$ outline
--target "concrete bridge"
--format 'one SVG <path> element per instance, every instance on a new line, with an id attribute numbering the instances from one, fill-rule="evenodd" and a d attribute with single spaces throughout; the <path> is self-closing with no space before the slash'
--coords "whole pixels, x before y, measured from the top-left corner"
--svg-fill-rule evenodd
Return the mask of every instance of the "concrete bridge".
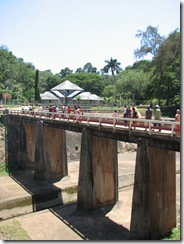
<path id="1" fill-rule="evenodd" d="M 161 129 L 153 126 L 154 121 L 149 121 L 133 119 L 113 118 L 109 118 L 101 116 L 85 115 L 81 115 L 77 118 L 73 115 L 60 114 L 22 113 L 19 111 L 11 111 L 11 113 L 1 116 L 2 123 L 6 126 L 6 163 L 10 172 L 14 167 L 19 168 L 25 168 L 30 167 L 34 169 L 34 178 L 42 180 L 53 179 L 57 177 L 63 177 L 68 174 L 66 140 L 65 131 L 68 130 L 82 133 L 79 176 L 77 203 L 77 209 L 90 210 L 115 204 L 118 200 L 118 172 L 117 149 L 117 141 L 123 141 L 137 143 L 137 150 L 135 174 L 130 232 L 132 239 L 138 240 L 149 239 L 158 239 L 162 236 L 170 232 L 172 228 L 176 226 L 176 151 L 180 151 L 180 134 L 175 134 L 174 128 L 177 123 L 169 121 L 162 121 L 161 132 L 157 131 Z"/>

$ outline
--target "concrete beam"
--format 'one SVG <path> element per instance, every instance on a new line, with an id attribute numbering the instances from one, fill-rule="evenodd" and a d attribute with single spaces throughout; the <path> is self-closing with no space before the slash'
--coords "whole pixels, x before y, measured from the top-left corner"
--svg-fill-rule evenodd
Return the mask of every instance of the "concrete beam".
<path id="1" fill-rule="evenodd" d="M 84 129 L 82 133 L 81 144 L 80 166 L 79 171 L 79 183 L 78 187 L 77 208 L 85 210 L 93 209 L 114 204 L 118 201 L 118 176 L 117 153 L 117 141 L 101 137 L 97 137 L 92 135 L 90 129 Z"/>
<path id="2" fill-rule="evenodd" d="M 150 141 L 145 139 L 140 139 L 137 149 L 135 176 L 132 207 L 131 228 L 130 226 L 131 235 L 132 239 L 137 240 L 158 240 L 164 235 L 168 234 L 176 224 L 176 156 L 174 151 L 165 150 L 150 146 Z"/>

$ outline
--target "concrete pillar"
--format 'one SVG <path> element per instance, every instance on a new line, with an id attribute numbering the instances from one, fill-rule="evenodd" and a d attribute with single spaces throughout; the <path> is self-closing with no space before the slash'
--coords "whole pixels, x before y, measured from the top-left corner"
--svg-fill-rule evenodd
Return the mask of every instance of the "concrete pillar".
<path id="1" fill-rule="evenodd" d="M 138 144 L 136 161 L 135 178 L 133 195 L 132 208 L 131 224 L 130 228 L 131 234 L 132 239 L 137 240 L 155 240 L 160 239 L 164 235 L 170 232 L 172 228 L 176 226 L 176 156 L 174 151 L 165 150 L 155 147 L 149 146 L 149 140 L 145 139 L 141 139 Z"/>
<path id="2" fill-rule="evenodd" d="M 6 130 L 6 140 L 5 144 L 6 148 L 5 155 L 5 162 L 7 166 L 8 171 L 10 172 L 13 170 L 17 170 L 18 168 L 18 154 L 19 136 L 19 131 L 18 126 L 13 124 L 14 125 L 7 125 Z"/>
<path id="3" fill-rule="evenodd" d="M 85 210 L 93 209 L 114 204 L 118 201 L 118 176 L 117 153 L 117 141 L 109 139 L 102 137 L 92 136 L 89 129 L 83 129 L 81 141 L 81 151 L 80 160 L 79 177 L 79 181 L 77 201 L 77 208 Z"/>
<path id="4" fill-rule="evenodd" d="M 36 125 L 34 124 L 32 124 L 28 122 L 26 122 L 22 119 L 21 118 L 19 125 L 19 134 L 18 153 L 18 167 L 21 168 L 27 168 L 31 167 L 32 169 L 34 166 L 35 155 L 34 157 L 35 150 L 35 143 Z"/>
<path id="5" fill-rule="evenodd" d="M 35 155 L 35 165 L 34 178 L 37 179 L 53 179 L 57 177 L 61 177 L 61 178 L 67 175 L 68 173 L 67 163 L 66 142 L 66 138 L 65 131 L 63 130 L 43 125 L 41 121 L 38 121 L 36 127 L 36 132 Z"/>
<path id="6" fill-rule="evenodd" d="M 24 123 L 22 119 L 20 119 L 20 122 L 18 126 L 19 135 L 17 136 L 19 137 L 18 144 L 18 167 L 21 168 L 25 168 L 26 166 L 27 160 L 27 156 L 26 139 L 26 135 L 25 130 Z"/>
<path id="7" fill-rule="evenodd" d="M 36 134 L 36 125 L 34 124 L 29 123 L 25 123 L 24 128 L 26 136 L 26 167 L 34 167 L 35 165 L 35 150 Z"/>

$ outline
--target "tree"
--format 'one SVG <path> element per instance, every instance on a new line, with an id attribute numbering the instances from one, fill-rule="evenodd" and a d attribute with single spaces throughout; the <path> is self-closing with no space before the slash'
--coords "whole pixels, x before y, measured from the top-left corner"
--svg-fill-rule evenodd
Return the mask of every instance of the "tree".
<path id="1" fill-rule="evenodd" d="M 58 75 L 62 78 L 64 78 L 66 75 L 74 73 L 73 72 L 73 70 L 70 70 L 67 66 L 65 69 L 61 69 L 60 73 Z"/>
<path id="2" fill-rule="evenodd" d="M 90 63 L 86 63 L 83 68 L 83 71 L 89 73 L 96 73 L 97 72 L 97 68 L 92 66 L 93 65 L 89 62 Z"/>
<path id="3" fill-rule="evenodd" d="M 145 62 L 140 61 L 135 63 L 130 67 L 126 68 L 119 76 L 117 80 L 117 87 L 119 94 L 119 95 L 123 93 L 122 97 L 127 100 L 130 98 L 134 105 L 135 105 L 141 102 L 141 104 L 146 97 L 145 89 L 146 90 L 149 83 L 151 72 L 145 71 L 150 62 L 149 61 Z"/>
<path id="4" fill-rule="evenodd" d="M 154 63 L 154 72 L 153 79 L 152 88 L 156 97 L 157 97 L 159 101 L 159 103 L 161 99 L 166 101 L 166 105 L 176 104 L 180 103 L 180 44 L 180 31 L 176 30 L 170 34 L 167 39 L 163 42 L 158 51 L 153 63 Z"/>
<path id="5" fill-rule="evenodd" d="M 116 104 L 116 84 L 115 73 L 118 74 L 119 74 L 120 71 L 122 71 L 121 66 L 120 68 L 121 63 L 116 61 L 118 60 L 116 59 L 112 59 L 112 56 L 111 59 L 109 61 L 107 60 L 104 61 L 108 64 L 105 66 L 104 66 L 103 70 L 106 74 L 107 72 L 108 74 L 109 70 L 111 71 L 114 83 L 114 104 Z"/>
<path id="6" fill-rule="evenodd" d="M 39 70 L 36 70 L 35 81 L 35 95 L 34 100 L 36 101 L 40 101 L 40 97 L 39 86 Z"/>
<path id="7" fill-rule="evenodd" d="M 146 30 L 145 32 L 138 30 L 136 36 L 137 38 L 141 38 L 141 46 L 140 48 L 135 50 L 134 53 L 135 57 L 139 59 L 142 58 L 147 55 L 150 54 L 154 57 L 156 57 L 157 51 L 160 46 L 162 43 L 164 39 L 164 37 L 160 36 L 160 34 L 158 32 L 158 27 L 153 27 L 150 25 L 149 25 Z"/>

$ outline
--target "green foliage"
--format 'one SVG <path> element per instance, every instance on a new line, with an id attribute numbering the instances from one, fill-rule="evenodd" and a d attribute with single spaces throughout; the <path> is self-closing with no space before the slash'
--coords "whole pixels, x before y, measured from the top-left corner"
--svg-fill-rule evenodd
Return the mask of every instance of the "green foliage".
<path id="1" fill-rule="evenodd" d="M 0 163 L 0 176 L 7 176 L 8 174 L 6 170 L 6 164 L 4 163 Z"/>
<path id="2" fill-rule="evenodd" d="M 138 30 L 136 36 L 137 38 L 141 38 L 141 46 L 140 48 L 135 50 L 134 53 L 135 57 L 140 59 L 148 54 L 150 54 L 154 56 L 155 57 L 157 53 L 157 51 L 162 43 L 164 39 L 163 36 L 162 38 L 158 32 L 158 27 L 154 27 L 150 25 L 149 25 L 146 30 L 145 32 Z"/>
<path id="3" fill-rule="evenodd" d="M 64 78 L 66 75 L 74 73 L 73 72 L 73 70 L 70 70 L 67 66 L 65 69 L 61 69 L 60 73 L 58 75 L 62 78 Z"/>
<path id="4" fill-rule="evenodd" d="M 79 149 L 79 145 L 77 143 L 75 146 L 75 150 L 78 151 Z"/>
<path id="5" fill-rule="evenodd" d="M 181 103 L 180 102 L 179 95 L 180 97 L 180 34 L 177 29 L 174 32 L 170 34 L 168 38 L 164 41 L 160 47 L 154 60 L 153 61 L 154 66 L 153 81 L 151 85 L 154 95 L 154 96 L 158 97 L 158 100 L 165 99 L 166 101 L 166 105 L 177 104 Z"/>
<path id="6" fill-rule="evenodd" d="M 145 91 L 149 83 L 150 77 L 152 73 L 147 71 L 147 72 L 144 71 L 145 67 L 145 65 L 140 64 L 140 65 L 137 63 L 133 65 L 132 68 L 126 69 L 124 70 L 126 71 L 121 72 L 117 80 L 117 88 L 119 96 L 121 93 L 125 104 L 125 99 L 131 98 L 133 104 L 135 104 L 139 103 L 147 98 L 146 93 Z"/>
<path id="7" fill-rule="evenodd" d="M 170 240 L 170 241 L 174 240 L 172 241 L 176 240 L 180 240 L 180 226 L 178 227 L 173 228 L 171 234 L 168 236 L 163 238 L 162 240 Z"/>
<path id="8" fill-rule="evenodd" d="M 34 100 L 36 101 L 40 101 L 40 97 L 39 84 L 39 70 L 36 70 L 35 81 L 35 95 Z"/>

